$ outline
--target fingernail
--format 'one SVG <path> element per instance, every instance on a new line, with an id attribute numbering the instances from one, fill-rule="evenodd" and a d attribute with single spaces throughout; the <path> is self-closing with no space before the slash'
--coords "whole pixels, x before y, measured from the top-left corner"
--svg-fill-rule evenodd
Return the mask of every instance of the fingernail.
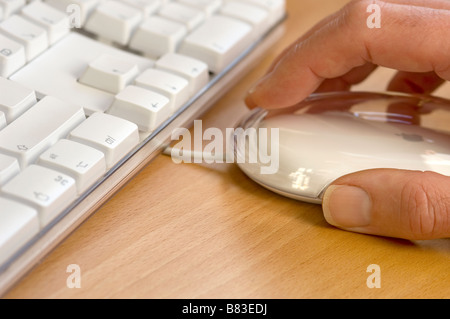
<path id="1" fill-rule="evenodd" d="M 248 108 L 252 109 L 258 107 L 258 104 L 254 101 L 253 96 L 254 93 L 257 89 L 258 85 L 260 82 L 259 80 L 258 82 L 254 84 L 252 88 L 247 92 L 247 95 L 245 99 L 245 102 L 248 107 Z"/>
<path id="2" fill-rule="evenodd" d="M 254 101 L 250 94 L 250 93 L 246 96 L 245 101 L 245 103 L 249 109 L 253 109 L 257 107 L 259 106 L 254 102 Z"/>
<path id="3" fill-rule="evenodd" d="M 271 75 L 271 73 L 269 73 L 267 74 L 256 82 L 247 93 L 245 100 L 246 105 L 251 109 L 255 108 L 259 106 L 258 103 L 255 102 L 254 97 L 255 92 L 262 87 L 262 86 Z"/>
<path id="4" fill-rule="evenodd" d="M 366 192 L 362 189 L 354 186 L 332 185 L 326 191 L 323 200 L 323 208 L 324 216 L 328 223 L 338 227 L 345 228 L 363 227 L 369 225 L 371 221 L 371 213 L 372 205 L 371 200 Z"/>

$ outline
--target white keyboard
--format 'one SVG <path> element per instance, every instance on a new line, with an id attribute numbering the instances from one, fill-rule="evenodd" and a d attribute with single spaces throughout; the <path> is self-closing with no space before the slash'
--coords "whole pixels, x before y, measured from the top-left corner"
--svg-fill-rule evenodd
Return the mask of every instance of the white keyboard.
<path id="1" fill-rule="evenodd" d="M 0 0 L 0 294 L 4 293 L 101 204 L 161 151 L 168 143 L 173 129 L 188 125 L 218 99 L 233 82 L 249 69 L 278 36 L 277 32 L 285 13 L 285 0 L 46 0 L 42 1 Z"/>

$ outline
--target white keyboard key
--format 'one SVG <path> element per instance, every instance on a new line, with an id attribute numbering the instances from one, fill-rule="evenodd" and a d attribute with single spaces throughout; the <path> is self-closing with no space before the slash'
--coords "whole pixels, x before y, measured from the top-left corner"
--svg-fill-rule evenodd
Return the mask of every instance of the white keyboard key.
<path id="1" fill-rule="evenodd" d="M 222 0 L 178 0 L 178 2 L 187 5 L 194 7 L 203 11 L 208 17 L 220 10 L 222 4 Z"/>
<path id="2" fill-rule="evenodd" d="M 0 6 L 3 10 L 3 19 L 8 19 L 11 15 L 20 10 L 20 8 L 24 6 L 26 4 L 25 0 L 0 0 Z M 1 21 L 1 16 L 0 19 Z"/>
<path id="3" fill-rule="evenodd" d="M 102 151 L 105 155 L 107 169 L 109 169 L 117 163 L 139 143 L 139 137 L 138 128 L 135 124 L 123 119 L 104 113 L 95 113 L 89 117 L 89 118 L 76 128 L 69 134 L 69 139 L 82 143 Z"/>
<path id="4" fill-rule="evenodd" d="M 47 49 L 48 45 L 48 40 L 46 30 L 30 22 L 21 16 L 14 15 L 8 19 L 4 21 L 0 24 L 0 32 L 1 32 L 16 41 L 24 45 L 27 58 L 28 62 Z"/>
<path id="5" fill-rule="evenodd" d="M 193 58 L 178 54 L 174 53 L 168 53 L 159 59 L 155 64 L 156 68 L 167 71 L 171 72 L 185 78 L 189 81 L 189 89 L 191 96 L 199 92 L 202 88 L 206 86 L 209 81 L 209 75 L 208 66 L 203 62 Z"/>
<path id="6" fill-rule="evenodd" d="M 50 222 L 77 197 L 75 180 L 69 176 L 47 168 L 36 165 L 31 165 L 15 177 L 1 189 L 2 193 L 10 197 L 12 197 L 32 206 L 37 209 L 41 227 L 45 227 Z"/>
<path id="7" fill-rule="evenodd" d="M 71 25 L 79 27 L 82 25 L 84 25 L 87 19 L 93 11 L 99 4 L 101 0 L 45 0 L 46 3 L 55 8 L 69 15 L 70 20 L 76 20 L 74 21 L 70 21 Z"/>
<path id="8" fill-rule="evenodd" d="M 90 17 L 85 25 L 85 29 L 99 36 L 125 46 L 129 41 L 132 32 L 138 25 L 142 19 L 142 13 L 137 9 L 126 5 L 118 1 L 111 0 L 99 5 Z"/>
<path id="9" fill-rule="evenodd" d="M 269 25 L 273 25 L 283 17 L 285 13 L 285 0 L 239 0 L 239 2 L 246 2 L 253 5 L 262 7 L 263 8 L 269 11 L 270 16 L 268 22 Z M 236 1 L 234 0 L 226 0 L 229 1 Z"/>
<path id="10" fill-rule="evenodd" d="M 88 65 L 86 70 L 80 78 L 79 82 L 114 94 L 118 93 L 126 87 L 138 75 L 139 70 L 136 64 L 127 60 L 108 55 L 102 55 Z"/>
<path id="11" fill-rule="evenodd" d="M 17 158 L 21 167 L 23 168 L 34 162 L 41 153 L 62 138 L 68 134 L 71 130 L 85 119 L 84 113 L 81 107 L 68 104 L 52 97 L 45 97 L 34 106 L 0 132 L 0 152 Z"/>
<path id="12" fill-rule="evenodd" d="M 115 100 L 108 113 L 130 121 L 138 125 L 140 131 L 149 132 L 154 130 L 166 120 L 170 117 L 171 113 L 170 104 L 170 100 L 166 97 L 157 93 L 135 86 L 129 86 L 116 96 Z"/>
<path id="13" fill-rule="evenodd" d="M 163 18 L 154 16 L 146 19 L 139 27 L 136 31 L 129 44 L 130 48 L 143 53 L 154 58 L 156 58 L 170 52 L 175 52 L 181 42 L 187 33 L 187 29 L 183 24 L 165 19 Z"/>
<path id="14" fill-rule="evenodd" d="M 206 17 L 205 13 L 197 9 L 177 3 L 172 2 L 167 4 L 163 6 L 159 12 L 159 15 L 166 18 L 182 23 L 187 27 L 189 31 L 191 31 L 200 25 L 204 21 Z"/>
<path id="15" fill-rule="evenodd" d="M 20 172 L 20 168 L 17 159 L 14 158 L 6 155 L 0 154 L 0 186 L 6 184 L 9 180 Z"/>
<path id="16" fill-rule="evenodd" d="M 252 25 L 254 29 L 254 33 L 253 34 L 256 39 L 261 36 L 266 32 L 267 32 L 271 25 L 268 23 L 269 17 L 269 12 L 261 7 L 256 6 L 240 1 L 228 1 L 223 7 L 220 12 L 224 15 L 244 21 Z"/>
<path id="17" fill-rule="evenodd" d="M 38 162 L 39 165 L 45 166 L 61 172 L 72 177 L 76 180 L 78 194 L 81 194 L 85 191 L 106 172 L 106 167 L 105 158 L 103 153 L 95 149 L 83 144 L 68 140 L 62 139 L 42 154 L 40 156 Z"/>
<path id="18" fill-rule="evenodd" d="M 157 11 L 160 7 L 163 1 L 159 0 L 120 0 L 123 2 L 128 5 L 132 6 L 138 9 L 142 12 L 143 16 L 145 17 L 149 16 Z"/>
<path id="19" fill-rule="evenodd" d="M 36 97 L 34 91 L 23 86 L 13 81 L 0 77 L 0 111 L 4 112 L 6 117 L 7 122 L 10 123 L 21 115 L 33 105 L 37 103 Z"/>
<path id="20" fill-rule="evenodd" d="M 63 13 L 56 9 L 46 4 L 39 1 L 35 1 L 22 9 L 22 15 L 34 23 L 44 28 L 47 32 L 49 42 L 49 46 L 55 43 L 67 34 L 69 33 L 69 16 L 65 13 Z"/>
<path id="21" fill-rule="evenodd" d="M 0 130 L 4 128 L 4 126 L 5 128 L 7 124 L 6 121 L 6 117 L 4 113 L 0 111 Z"/>
<path id="22" fill-rule="evenodd" d="M 8 77 L 20 68 L 26 63 L 26 58 L 24 46 L 17 42 L 1 34 L 0 35 L 0 77 Z"/>
<path id="23" fill-rule="evenodd" d="M 148 69 L 136 78 L 135 85 L 161 94 L 169 98 L 170 102 L 170 108 L 172 113 L 176 111 L 187 102 L 190 97 L 189 86 L 189 82 L 185 79 L 176 75 L 156 69 Z"/>
<path id="24" fill-rule="evenodd" d="M 139 70 L 144 70 L 153 66 L 154 62 L 152 60 L 129 53 L 93 40 L 76 32 L 72 32 L 39 57 L 38 63 L 30 63 L 14 74 L 11 79 L 23 85 L 34 89 L 39 99 L 40 98 L 47 95 L 56 97 L 61 100 L 82 106 L 88 115 L 98 111 L 103 112 L 109 108 L 114 99 L 114 94 L 109 93 L 83 84 L 78 81 L 88 65 L 97 58 L 103 54 L 111 55 L 132 62 L 138 66 Z M 41 76 L 45 73 L 45 77 Z"/>
<path id="25" fill-rule="evenodd" d="M 9 199 L 4 198 L 0 198 L 0 264 L 5 262 L 14 255 L 17 251 L 37 234 L 40 229 L 39 221 L 37 211 L 32 208 Z"/>
<path id="26" fill-rule="evenodd" d="M 207 63 L 211 71 L 215 73 L 219 73 L 240 55 L 246 49 L 250 46 L 252 38 L 252 27 L 247 23 L 224 16 L 213 16 L 185 38 L 180 48 L 179 53 L 191 56 Z"/>

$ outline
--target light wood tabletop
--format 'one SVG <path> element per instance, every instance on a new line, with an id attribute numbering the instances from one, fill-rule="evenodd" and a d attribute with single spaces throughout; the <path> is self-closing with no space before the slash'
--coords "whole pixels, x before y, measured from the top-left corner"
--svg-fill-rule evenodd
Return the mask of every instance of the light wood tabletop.
<path id="1" fill-rule="evenodd" d="M 141 172 L 65 240 L 7 294 L 7 298 L 290 298 L 450 298 L 450 239 L 423 241 L 410 241 L 351 233 L 329 226 L 323 217 L 321 207 L 285 198 L 262 188 L 246 177 L 235 164 L 174 164 L 170 157 L 161 155 Z M 289 16 L 285 22 L 286 30 L 284 35 L 253 71 L 236 81 L 234 88 L 215 105 L 203 118 L 203 126 L 231 127 L 248 111 L 242 102 L 246 92 L 257 79 L 262 76 L 272 61 L 283 49 L 320 20 L 343 6 L 348 0 L 287 0 L 287 9 Z M 383 91 L 393 70 L 379 69 L 366 81 L 358 86 L 359 90 Z M 68 288 L 66 282 L 69 275 L 66 268 L 73 263 L 80 266 L 81 288 Z M 380 267 L 381 288 L 369 288 L 366 281 L 371 274 L 366 269 L 374 263 Z M 450 87 L 448 83 L 435 94 L 450 98 Z"/>

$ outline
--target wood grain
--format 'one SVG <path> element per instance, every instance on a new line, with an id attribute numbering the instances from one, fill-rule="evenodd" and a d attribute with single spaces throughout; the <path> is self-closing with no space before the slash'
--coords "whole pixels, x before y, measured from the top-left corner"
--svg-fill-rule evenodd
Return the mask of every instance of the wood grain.
<path id="1" fill-rule="evenodd" d="M 407 241 L 350 233 L 329 226 L 323 218 L 320 206 L 298 202 L 274 194 L 262 188 L 250 180 L 233 164 L 215 165 L 174 164 L 169 157 L 160 156 L 145 169 L 82 225 L 11 291 L 6 298 L 446 298 L 450 297 L 449 273 L 450 239 L 426 241 Z M 231 127 L 247 111 L 242 101 L 248 88 L 262 75 L 276 56 L 288 45 L 317 22 L 345 4 L 346 0 L 287 0 L 289 17 L 286 23 L 286 33 L 258 67 L 241 79 L 236 79 L 236 85 L 204 118 L 204 126 Z M 381 68 L 357 89 L 372 90 L 383 90 L 392 71 Z M 66 266 L 77 263 L 81 269 L 81 289 L 69 289 L 66 285 Z M 365 283 L 369 274 L 366 270 L 371 263 L 381 266 L 381 289 L 369 289 Z M 450 89 L 448 85 L 439 90 L 438 95 L 450 97 Z"/>

